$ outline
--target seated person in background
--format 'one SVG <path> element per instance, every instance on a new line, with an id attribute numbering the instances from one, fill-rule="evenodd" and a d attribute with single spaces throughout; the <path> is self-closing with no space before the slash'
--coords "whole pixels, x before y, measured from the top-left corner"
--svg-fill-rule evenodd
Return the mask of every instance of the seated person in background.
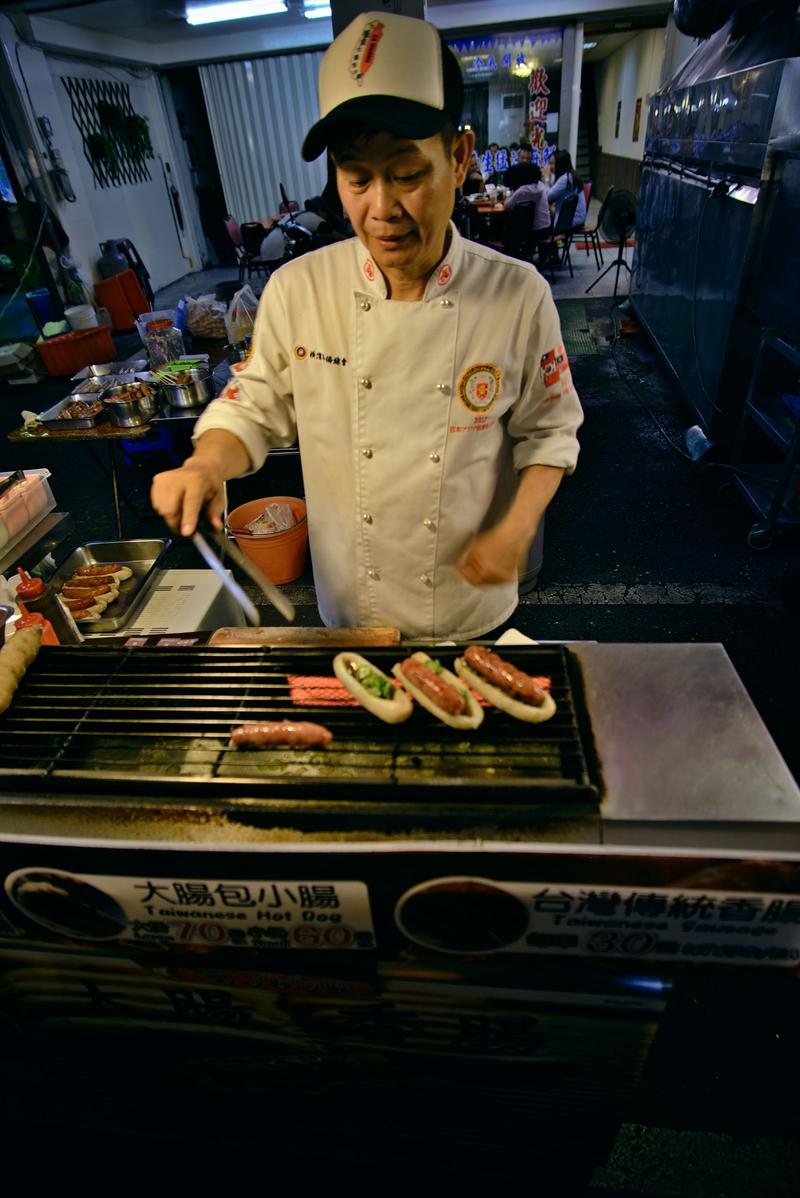
<path id="1" fill-rule="evenodd" d="M 483 174 L 477 152 L 473 151 L 465 180 L 462 186 L 462 195 L 467 196 L 482 193 L 484 189 L 485 183 Z"/>
<path id="2" fill-rule="evenodd" d="M 505 202 L 506 211 L 521 205 L 532 205 L 533 233 L 533 242 L 539 241 L 548 236 L 551 230 L 551 221 L 547 190 L 541 180 L 541 172 L 538 166 L 530 163 L 531 181 L 517 188 Z"/>
<path id="3" fill-rule="evenodd" d="M 507 169 L 504 174 L 504 185 L 512 192 L 526 184 L 537 183 L 541 181 L 541 174 L 538 167 L 532 163 L 532 152 L 530 147 L 522 145 L 519 149 L 519 161 Z"/>
<path id="4" fill-rule="evenodd" d="M 561 205 L 568 196 L 578 195 L 578 202 L 571 228 L 578 228 L 584 225 L 587 213 L 586 200 L 583 191 L 583 181 L 578 177 L 573 168 L 569 152 L 565 150 L 558 150 L 554 157 L 554 182 L 548 190 L 548 202 L 554 206 L 553 217 L 553 225 L 556 225 Z"/>

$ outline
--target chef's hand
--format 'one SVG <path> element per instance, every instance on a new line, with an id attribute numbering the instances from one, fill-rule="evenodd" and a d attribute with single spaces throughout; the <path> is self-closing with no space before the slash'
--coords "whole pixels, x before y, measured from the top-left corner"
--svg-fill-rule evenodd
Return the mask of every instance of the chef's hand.
<path id="1" fill-rule="evenodd" d="M 185 536 L 191 536 L 195 531 L 200 511 L 204 508 L 212 526 L 219 530 L 224 529 L 221 517 L 225 504 L 224 484 L 227 480 L 241 476 L 253 468 L 249 454 L 238 437 L 226 430 L 210 429 L 198 438 L 193 455 L 180 467 L 155 476 L 151 490 L 151 504 L 171 528 Z"/>
<path id="2" fill-rule="evenodd" d="M 221 530 L 223 526 L 221 517 L 225 504 L 224 479 L 220 479 L 214 468 L 207 463 L 190 458 L 182 467 L 155 475 L 151 489 L 151 502 L 154 510 L 164 518 L 169 527 L 185 536 L 191 536 L 196 528 L 199 514 L 203 508 L 213 527 Z"/>
<path id="3" fill-rule="evenodd" d="M 496 585 L 517 581 L 520 573 L 524 573 L 528 553 L 533 537 L 526 531 L 524 537 L 502 523 L 474 537 L 456 564 L 456 568 L 468 582 L 475 586 Z"/>

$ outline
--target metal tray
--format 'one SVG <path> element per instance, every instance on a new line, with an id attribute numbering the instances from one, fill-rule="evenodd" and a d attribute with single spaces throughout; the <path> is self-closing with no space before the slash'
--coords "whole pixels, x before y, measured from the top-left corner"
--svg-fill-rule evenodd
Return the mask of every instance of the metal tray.
<path id="1" fill-rule="evenodd" d="M 72 576 L 78 567 L 116 563 L 127 566 L 132 570 L 132 577 L 121 582 L 119 596 L 98 619 L 79 623 L 79 627 L 83 633 L 113 632 L 122 627 L 139 609 L 155 580 L 159 566 L 171 544 L 171 539 L 127 540 L 88 543 L 72 552 L 59 567 L 52 579 L 52 584 L 57 593 Z"/>
<path id="2" fill-rule="evenodd" d="M 72 381 L 81 380 L 90 377 L 101 377 L 116 374 L 129 374 L 148 369 L 149 363 L 147 358 L 138 358 L 124 362 L 118 361 L 101 364 L 95 364 L 84 367 L 72 376 Z"/>
<path id="3" fill-rule="evenodd" d="M 85 429 L 93 428 L 98 424 L 107 420 L 108 416 L 104 409 L 90 416 L 74 418 L 60 419 L 59 414 L 64 407 L 75 399 L 81 397 L 70 394 L 51 408 L 40 414 L 40 421 L 46 428 L 56 430 Z M 99 394 L 90 398 L 100 398 Z"/>

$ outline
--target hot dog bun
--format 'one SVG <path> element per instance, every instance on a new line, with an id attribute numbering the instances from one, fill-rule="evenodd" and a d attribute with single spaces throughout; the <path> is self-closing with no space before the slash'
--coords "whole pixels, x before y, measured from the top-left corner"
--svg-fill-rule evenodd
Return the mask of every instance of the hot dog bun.
<path id="1" fill-rule="evenodd" d="M 447 713 L 437 706 L 435 702 L 404 676 L 399 662 L 391 670 L 417 702 L 437 718 L 454 729 L 469 730 L 477 728 L 483 722 L 484 714 L 482 708 L 471 694 L 465 692 L 466 711 L 458 715 Z M 441 678 L 462 693 L 465 689 L 457 677 L 449 671 L 443 668 L 438 673 Z M 430 663 L 433 659 L 422 651 L 412 654 L 414 659 L 424 664 Z"/>
<path id="2" fill-rule="evenodd" d="M 399 687 L 394 687 L 395 692 L 392 698 L 386 699 L 372 694 L 354 675 L 351 668 L 366 667 L 394 686 L 388 676 L 360 655 L 350 650 L 337 654 L 333 661 L 334 672 L 341 683 L 358 702 L 374 715 L 385 722 L 392 724 L 402 722 L 409 718 L 413 710 L 413 703 L 406 693 Z"/>
<path id="3" fill-rule="evenodd" d="M 547 694 L 544 702 L 538 706 L 515 699 L 506 692 L 491 683 L 467 665 L 463 658 L 457 658 L 454 664 L 456 672 L 463 682 L 487 699 L 492 705 L 519 720 L 534 723 L 543 722 L 551 718 L 556 712 L 556 705 L 551 695 Z"/>

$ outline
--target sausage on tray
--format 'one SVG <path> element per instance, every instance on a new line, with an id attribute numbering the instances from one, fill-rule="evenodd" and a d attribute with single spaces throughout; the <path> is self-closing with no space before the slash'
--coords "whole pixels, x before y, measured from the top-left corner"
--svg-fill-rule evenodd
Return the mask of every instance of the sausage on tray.
<path id="1" fill-rule="evenodd" d="M 328 747 L 333 739 L 332 733 L 324 726 L 310 722 L 298 721 L 271 721 L 246 724 L 234 728 L 231 733 L 231 738 L 236 748 L 263 747 L 277 745 L 283 745 L 303 747 Z"/>
<path id="2" fill-rule="evenodd" d="M 109 574 L 113 575 L 120 581 L 124 580 L 132 576 L 132 572 L 129 567 L 116 563 L 110 563 L 106 564 L 98 564 L 90 566 L 82 566 L 77 568 L 76 575 L 82 577 L 92 577 L 98 575 L 102 575 Z"/>
<path id="3" fill-rule="evenodd" d="M 65 587 L 89 589 L 93 587 L 105 585 L 118 586 L 120 580 L 114 575 L 107 575 L 85 576 L 74 576 L 63 584 Z"/>
<path id="4" fill-rule="evenodd" d="M 111 602 L 118 597 L 119 591 L 117 586 L 109 584 L 85 587 L 75 587 L 70 584 L 65 584 L 61 592 L 63 598 L 77 599 L 88 598 L 86 599 L 103 598 L 107 602 Z"/>

